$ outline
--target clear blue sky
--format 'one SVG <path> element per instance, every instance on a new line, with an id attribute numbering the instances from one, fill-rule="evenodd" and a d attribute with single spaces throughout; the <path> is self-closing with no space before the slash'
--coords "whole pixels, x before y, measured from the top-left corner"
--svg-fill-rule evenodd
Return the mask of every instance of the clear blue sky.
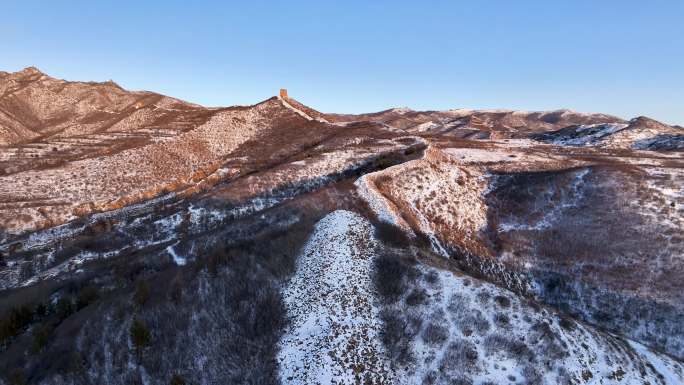
<path id="1" fill-rule="evenodd" d="M 668 123 L 684 124 L 684 1 L 579 0 L 533 1 L 333 1 L 136 1 L 3 1 L 0 5 L 0 70 L 14 71 L 33 64 L 53 76 L 73 80 L 114 80 L 126 88 L 152 90 L 205 105 L 252 104 L 276 94 L 279 87 L 288 87 L 291 96 L 319 110 L 331 112 L 365 112 L 405 105 L 417 109 L 478 108 L 505 108 L 535 110 L 569 108 L 581 111 L 610 113 L 627 118 L 643 114 Z"/>

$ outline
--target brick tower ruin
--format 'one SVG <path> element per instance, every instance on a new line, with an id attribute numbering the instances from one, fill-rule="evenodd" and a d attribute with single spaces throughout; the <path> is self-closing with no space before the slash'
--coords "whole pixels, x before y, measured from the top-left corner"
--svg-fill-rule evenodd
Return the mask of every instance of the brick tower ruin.
<path id="1" fill-rule="evenodd" d="M 280 97 L 284 99 L 288 99 L 288 94 L 287 89 L 281 88 L 279 94 Z"/>

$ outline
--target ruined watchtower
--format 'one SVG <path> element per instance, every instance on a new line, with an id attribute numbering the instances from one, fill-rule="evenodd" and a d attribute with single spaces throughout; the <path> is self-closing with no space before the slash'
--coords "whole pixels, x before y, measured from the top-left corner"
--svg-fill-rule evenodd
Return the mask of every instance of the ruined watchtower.
<path id="1" fill-rule="evenodd" d="M 287 89 L 281 88 L 279 94 L 280 98 L 284 99 L 288 99 L 288 94 Z"/>

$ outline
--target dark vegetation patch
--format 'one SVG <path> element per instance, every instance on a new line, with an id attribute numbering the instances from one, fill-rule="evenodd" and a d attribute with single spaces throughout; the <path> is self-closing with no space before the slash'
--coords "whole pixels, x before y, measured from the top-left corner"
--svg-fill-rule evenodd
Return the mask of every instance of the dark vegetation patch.
<path id="1" fill-rule="evenodd" d="M 681 254 L 681 243 L 676 242 L 676 231 L 670 221 L 652 219 L 673 216 L 671 200 L 649 187 L 649 183 L 671 188 L 677 184 L 671 177 L 657 177 L 620 164 L 601 164 L 587 168 L 499 175 L 493 189 L 486 198 L 488 205 L 488 227 L 485 233 L 492 251 L 496 253 L 508 253 L 532 264 L 533 268 L 526 272 L 540 290 L 536 299 L 572 316 L 617 333 L 650 343 L 678 356 L 684 354 L 681 339 L 683 315 L 666 304 L 682 290 L 674 275 L 684 272 L 679 265 L 672 262 L 672 255 Z M 643 291 L 657 293 L 663 297 L 657 301 L 644 301 L 631 294 Z M 571 330 L 574 324 L 563 318 L 559 326 Z M 496 281 L 501 274 L 492 273 L 486 278 Z M 508 230 L 503 231 L 503 224 L 509 225 Z M 516 291 L 516 287 L 505 286 Z"/>
<path id="2" fill-rule="evenodd" d="M 509 328 L 510 326 L 510 320 L 508 316 L 506 314 L 499 312 L 494 315 L 494 322 L 498 328 Z"/>
<path id="3" fill-rule="evenodd" d="M 380 334 L 382 342 L 386 349 L 386 354 L 389 356 L 390 362 L 394 365 L 402 366 L 414 362 L 415 358 L 412 352 L 412 345 L 413 341 L 419 334 L 422 324 L 422 319 L 416 316 L 398 313 L 391 310 L 385 310 L 380 313 L 380 317 L 383 327 Z"/>
<path id="4" fill-rule="evenodd" d="M 579 178 L 585 170 L 579 169 L 571 169 L 559 171 L 527 172 L 498 175 L 493 188 L 487 196 L 488 210 L 487 214 L 488 224 L 487 235 L 496 251 L 500 251 L 504 240 L 498 238 L 499 230 L 498 226 L 502 223 L 513 223 L 532 224 L 541 219 L 561 202 L 565 203 L 576 202 L 582 195 L 582 191 L 578 189 Z"/>
<path id="5" fill-rule="evenodd" d="M 221 242 L 182 267 L 171 264 L 167 258 L 153 258 L 140 254 L 94 262 L 92 270 L 63 281 L 48 281 L 24 288 L 5 291 L 0 299 L 0 380 L 12 384 L 33 384 L 51 382 L 59 376 L 74 384 L 106 383 L 121 384 L 140 384 L 142 367 L 153 383 L 194 384 L 204 382 L 234 384 L 262 384 L 277 383 L 277 344 L 287 322 L 279 288 L 294 270 L 296 256 L 311 230 L 315 219 L 311 217 L 283 230 L 259 233 L 257 238 L 232 239 L 228 242 Z M 197 366 L 197 359 L 205 360 L 203 366 Z"/>
<path id="6" fill-rule="evenodd" d="M 408 295 L 405 300 L 406 304 L 410 306 L 416 306 L 425 304 L 428 298 L 426 290 L 421 288 L 417 288 L 412 290 Z"/>
<path id="7" fill-rule="evenodd" d="M 532 344 L 536 345 L 536 350 L 540 359 L 549 360 L 560 360 L 568 355 L 568 348 L 566 344 L 553 330 L 547 322 L 543 321 L 537 321 L 532 325 L 528 336 L 528 340 Z"/>
<path id="8" fill-rule="evenodd" d="M 408 234 L 399 227 L 390 223 L 382 221 L 378 221 L 375 225 L 375 234 L 377 238 L 388 245 L 406 249 L 411 246 L 412 242 Z"/>
<path id="9" fill-rule="evenodd" d="M 471 373 L 477 370 L 478 353 L 477 348 L 471 340 L 459 339 L 454 341 L 448 346 L 440 365 L 440 371 L 445 372 L 452 372 Z"/>
<path id="10" fill-rule="evenodd" d="M 470 324 L 475 330 L 480 335 L 484 335 L 491 329 L 491 325 L 487 319 L 480 311 L 474 313 L 469 315 L 463 319 L 463 324 Z"/>
<path id="11" fill-rule="evenodd" d="M 449 332 L 447 328 L 434 322 L 430 322 L 424 329 L 420 337 L 429 345 L 439 346 L 443 344 L 447 340 L 449 336 Z"/>
<path id="12" fill-rule="evenodd" d="M 416 267 L 416 261 L 414 257 L 403 254 L 399 254 L 386 250 L 382 250 L 380 255 L 374 259 L 373 279 L 376 289 L 382 300 L 388 303 L 393 303 L 400 299 L 407 291 L 410 285 L 408 284 L 409 280 L 414 280 L 420 276 L 420 272 Z"/>
<path id="13" fill-rule="evenodd" d="M 530 362 L 535 359 L 535 355 L 525 342 L 515 339 L 503 334 L 497 333 L 491 333 L 484 339 L 484 346 L 487 354 L 491 354 L 502 351 L 508 353 L 513 358 L 520 363 L 525 363 Z"/>
<path id="14" fill-rule="evenodd" d="M 496 302 L 498 306 L 505 308 L 511 307 L 510 306 L 510 299 L 507 297 L 500 295 L 498 295 L 494 297 L 494 301 Z"/>
<path id="15" fill-rule="evenodd" d="M 531 139 L 549 143 L 553 142 L 557 140 L 567 141 L 584 137 L 592 136 L 598 134 L 606 129 L 606 125 L 598 125 L 594 127 L 583 127 L 581 130 L 579 125 L 571 125 L 554 131 L 543 133 L 537 133 L 530 135 Z M 548 122 L 552 124 L 556 122 Z M 580 144 L 575 146 L 581 146 Z M 621 131 L 619 130 L 615 132 Z"/>
<path id="16" fill-rule="evenodd" d="M 415 361 L 412 351 L 413 342 L 421 333 L 424 315 L 420 313 L 417 309 L 429 299 L 425 290 L 417 285 L 422 275 L 417 266 L 417 261 L 414 256 L 403 249 L 402 245 L 407 247 L 410 243 L 401 230 L 391 225 L 384 226 L 376 226 L 376 235 L 382 243 L 373 262 L 372 279 L 377 293 L 383 305 L 380 315 L 382 326 L 380 337 L 389 360 L 393 366 L 402 367 Z M 428 343 L 440 343 L 448 337 L 446 329 L 434 324 L 420 336 Z M 434 277 L 435 283 L 438 277 Z M 402 248 L 398 251 L 396 247 Z"/>
<path id="17" fill-rule="evenodd" d="M 559 171 L 509 174 L 500 176 L 496 186 L 488 196 L 488 237 L 494 250 L 500 252 L 505 249 L 515 254 L 534 255 L 554 263 L 567 264 L 571 261 L 586 261 L 590 269 L 597 265 L 619 266 L 619 261 L 632 259 L 646 261 L 660 250 L 658 245 L 664 246 L 661 234 L 667 229 L 652 225 L 631 204 L 659 198 L 649 194 L 636 173 L 610 166 L 597 166 L 586 169 L 572 169 Z M 501 231 L 500 224 L 516 224 L 517 230 Z M 545 222 L 544 226 L 534 228 L 541 221 Z"/>
<path id="18" fill-rule="evenodd" d="M 559 326 L 568 331 L 573 331 L 576 327 L 576 321 L 575 321 L 571 318 L 561 313 L 561 317 L 559 321 Z"/>

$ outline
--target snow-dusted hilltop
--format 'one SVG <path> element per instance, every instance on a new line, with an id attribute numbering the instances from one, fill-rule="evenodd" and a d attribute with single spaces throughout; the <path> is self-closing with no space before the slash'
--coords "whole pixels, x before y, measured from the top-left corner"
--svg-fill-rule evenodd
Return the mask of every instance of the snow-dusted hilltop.
<path id="1" fill-rule="evenodd" d="M 19 384 L 646 384 L 684 384 L 684 169 L 682 129 L 642 117 L 627 121 L 612 116 L 561 110 L 545 112 L 482 110 L 415 111 L 405 107 L 361 115 L 321 113 L 285 93 L 251 106 L 207 108 L 150 92 L 128 92 L 112 82 L 95 83 L 58 80 L 29 67 L 16 73 L 0 72 L 0 385 Z"/>

